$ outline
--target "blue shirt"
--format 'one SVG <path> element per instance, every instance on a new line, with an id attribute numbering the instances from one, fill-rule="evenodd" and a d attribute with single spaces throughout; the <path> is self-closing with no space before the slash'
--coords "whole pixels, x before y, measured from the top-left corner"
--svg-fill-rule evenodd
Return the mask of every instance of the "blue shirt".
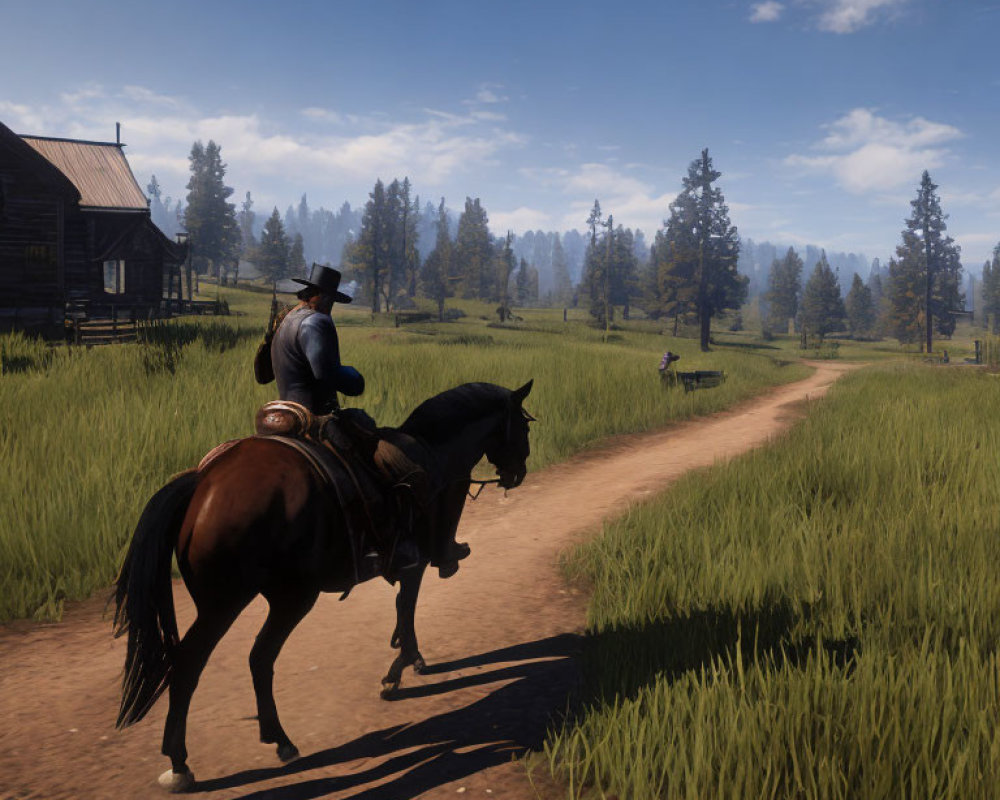
<path id="1" fill-rule="evenodd" d="M 337 331 L 331 317 L 304 306 L 288 313 L 275 336 L 271 346 L 272 364 L 281 399 L 300 403 L 316 414 L 328 413 L 338 407 L 337 392 L 352 396 L 360 395 L 364 390 L 364 378 L 355 368 L 341 364 Z"/>

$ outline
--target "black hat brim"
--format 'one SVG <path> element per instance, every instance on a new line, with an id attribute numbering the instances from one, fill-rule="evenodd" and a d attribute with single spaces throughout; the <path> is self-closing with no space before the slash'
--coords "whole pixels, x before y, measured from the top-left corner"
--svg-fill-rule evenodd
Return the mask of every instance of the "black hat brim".
<path id="1" fill-rule="evenodd" d="M 309 280 L 297 278 L 292 278 L 291 280 L 296 283 L 306 286 L 314 287 L 323 293 L 328 294 L 330 293 L 318 285 L 311 282 Z M 349 304 L 353 302 L 353 298 L 337 290 L 333 295 L 336 303 L 337 302 L 345 304 Z"/>

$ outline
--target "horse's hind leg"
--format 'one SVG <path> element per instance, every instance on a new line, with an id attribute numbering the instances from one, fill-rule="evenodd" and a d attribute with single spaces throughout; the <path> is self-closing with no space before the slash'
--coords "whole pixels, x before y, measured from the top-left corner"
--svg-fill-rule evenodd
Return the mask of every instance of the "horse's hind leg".
<path id="1" fill-rule="evenodd" d="M 187 766 L 186 733 L 186 722 L 192 696 L 204 668 L 212 651 L 246 605 L 248 601 L 230 604 L 225 610 L 216 610 L 206 613 L 201 610 L 178 646 L 169 685 L 169 709 L 164 729 L 162 753 L 171 759 L 172 769 L 160 776 L 160 784 L 171 791 L 183 791 L 193 786 L 194 778 Z"/>
<path id="2" fill-rule="evenodd" d="M 396 598 L 397 620 L 390 644 L 400 649 L 400 653 L 392 663 L 387 674 L 382 680 L 381 696 L 386 700 L 401 684 L 402 672 L 405 667 L 412 665 L 418 674 L 426 665 L 419 651 L 415 629 L 415 611 L 422 579 L 426 568 L 426 561 L 416 568 L 404 571 L 400 580 L 400 588 Z"/>
<path id="3" fill-rule="evenodd" d="M 273 695 L 273 667 L 279 652 L 292 631 L 313 606 L 318 596 L 318 590 L 296 590 L 277 593 L 266 594 L 270 606 L 268 616 L 250 653 L 249 661 L 257 703 L 261 742 L 277 744 L 277 754 L 281 761 L 286 762 L 298 757 L 299 751 L 287 736 L 280 723 Z"/>

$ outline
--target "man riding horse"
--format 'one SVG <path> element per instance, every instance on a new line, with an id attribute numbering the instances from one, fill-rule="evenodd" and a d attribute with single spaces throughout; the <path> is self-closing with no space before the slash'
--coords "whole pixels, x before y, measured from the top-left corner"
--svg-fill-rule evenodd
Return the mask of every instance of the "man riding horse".
<path id="1" fill-rule="evenodd" d="M 365 386 L 364 376 L 355 368 L 341 363 L 338 336 L 331 314 L 334 302 L 351 303 L 353 298 L 339 290 L 341 272 L 330 267 L 314 264 L 308 279 L 292 279 L 305 287 L 296 294 L 300 302 L 284 316 L 271 343 L 271 361 L 281 400 L 299 403 L 316 416 L 334 414 L 340 410 L 337 392 L 353 397 L 363 393 Z M 403 531 L 393 551 L 388 570 L 392 575 L 420 564 L 420 553 L 409 531 Z M 458 561 L 470 555 L 470 547 L 451 538 L 433 560 L 443 575 L 454 574 L 458 567 Z M 377 561 L 380 557 L 376 542 L 364 542 L 365 561 Z"/>

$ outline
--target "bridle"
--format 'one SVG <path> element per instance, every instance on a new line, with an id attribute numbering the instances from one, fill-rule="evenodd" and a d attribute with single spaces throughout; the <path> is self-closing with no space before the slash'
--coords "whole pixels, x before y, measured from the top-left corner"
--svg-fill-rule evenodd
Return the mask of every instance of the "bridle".
<path id="1" fill-rule="evenodd" d="M 474 495 L 470 488 L 466 494 L 475 502 L 482 492 L 486 485 L 495 484 L 500 485 L 501 478 L 484 480 L 470 479 L 469 483 L 479 485 Z M 511 435 L 512 417 L 514 415 L 508 413 L 507 416 L 504 442 L 505 446 L 510 440 Z M 520 408 L 522 418 L 529 422 L 537 421 L 537 419 L 523 408 Z M 507 490 L 505 488 L 505 496 Z"/>

